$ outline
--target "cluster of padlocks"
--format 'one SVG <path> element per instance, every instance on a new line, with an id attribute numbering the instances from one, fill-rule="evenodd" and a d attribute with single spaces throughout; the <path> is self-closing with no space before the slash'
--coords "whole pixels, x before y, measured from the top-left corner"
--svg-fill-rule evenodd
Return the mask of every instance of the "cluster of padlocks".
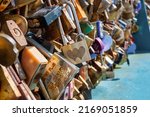
<path id="1" fill-rule="evenodd" d="M 137 19 L 135 17 L 141 8 L 141 4 L 139 0 L 0 0 L 0 75 L 0 99 L 23 99 L 32 100 L 36 99 L 43 100 L 81 100 L 90 99 L 90 91 L 94 88 L 103 80 L 110 78 L 114 78 L 114 70 L 117 65 L 121 65 L 126 62 L 129 64 L 128 56 L 127 53 L 134 53 L 136 48 L 132 34 L 138 30 L 138 26 L 136 24 Z"/>

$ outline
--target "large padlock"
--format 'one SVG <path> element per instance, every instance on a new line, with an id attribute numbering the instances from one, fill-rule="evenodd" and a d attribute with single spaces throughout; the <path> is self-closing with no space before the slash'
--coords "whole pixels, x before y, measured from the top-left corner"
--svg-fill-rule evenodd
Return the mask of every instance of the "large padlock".
<path id="1" fill-rule="evenodd" d="M 62 48 L 63 53 L 66 58 L 71 62 L 74 64 L 78 64 L 83 62 L 88 61 L 91 59 L 90 56 L 87 44 L 85 39 L 83 39 L 84 37 L 84 35 L 82 34 L 78 19 L 77 20 L 77 16 L 74 8 L 72 4 L 71 6 L 71 10 L 72 9 L 75 20 L 78 33 L 78 34 L 77 38 L 80 38 L 81 40 L 77 42 L 77 39 L 76 42 L 72 44 L 67 44 L 67 39 L 65 37 L 63 29 L 61 25 L 61 21 L 59 21 L 60 29 L 60 31 L 62 38 L 64 46 Z M 71 4 L 71 3 L 72 2 L 68 3 Z"/>
<path id="2" fill-rule="evenodd" d="M 28 23 L 25 17 L 22 16 L 17 14 L 13 15 L 6 14 L 5 16 L 4 14 L 4 20 L 11 20 L 15 21 L 15 22 L 23 33 L 25 35 L 27 33 L 28 27 Z"/>
<path id="3" fill-rule="evenodd" d="M 15 84 L 15 83 L 12 79 L 12 78 L 7 70 L 4 66 L 0 65 L 0 100 L 16 100 L 21 98 L 21 94 L 19 90 Z"/>
<path id="4" fill-rule="evenodd" d="M 2 26 L 2 31 L 7 34 L 14 38 L 17 44 L 17 47 L 20 52 L 27 44 L 27 42 L 25 38 L 23 33 L 18 26 L 13 20 L 8 20 L 5 22 L 4 23 Z"/>
<path id="5" fill-rule="evenodd" d="M 21 58 L 21 63 L 24 70 L 27 76 L 26 82 L 29 86 L 32 91 L 37 85 L 37 84 L 43 73 L 45 68 L 48 61 L 47 60 L 35 47 L 29 46 L 30 47 L 25 47 L 25 49 L 23 51 Z"/>
<path id="6" fill-rule="evenodd" d="M 13 64 L 16 60 L 18 56 L 18 49 L 16 47 L 16 43 L 12 38 L 11 36 L 10 38 L 10 36 L 6 34 L 0 33 L 0 56 L 1 60 L 0 58 L 0 64 L 2 64 L 4 66 L 9 66 Z"/>
<path id="7" fill-rule="evenodd" d="M 52 55 L 48 63 L 44 72 L 43 78 L 42 78 L 47 89 L 50 97 L 52 99 L 59 99 L 61 96 L 64 90 L 67 85 L 72 79 L 74 76 L 78 71 L 77 67 L 73 66 L 75 65 L 70 64 L 64 59 L 59 55 L 57 54 L 53 54 L 55 55 Z"/>
<path id="8" fill-rule="evenodd" d="M 44 72 L 44 75 L 42 76 L 42 80 L 48 92 L 50 99 L 59 99 L 62 95 L 68 83 L 73 79 L 75 75 L 79 70 L 75 65 L 71 63 L 67 60 L 58 54 L 57 53 L 53 54 L 52 54 L 35 41 L 33 39 L 29 38 L 26 39 L 31 43 L 31 44 L 35 46 L 39 49 L 41 53 L 49 59 L 48 63 Z"/>

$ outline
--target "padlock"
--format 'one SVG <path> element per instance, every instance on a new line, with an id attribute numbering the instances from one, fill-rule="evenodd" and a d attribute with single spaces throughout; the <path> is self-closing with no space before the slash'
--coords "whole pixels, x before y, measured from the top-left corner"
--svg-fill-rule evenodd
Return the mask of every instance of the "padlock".
<path id="1" fill-rule="evenodd" d="M 18 26 L 13 20 L 7 20 L 2 26 L 2 31 L 7 34 L 14 38 L 17 44 L 17 48 L 20 52 L 27 44 L 27 42 L 25 38 L 23 33 Z"/>
<path id="2" fill-rule="evenodd" d="M 76 39 L 75 43 L 71 44 L 68 44 L 67 46 L 68 41 L 67 43 L 67 38 L 65 37 L 63 29 L 61 25 L 61 21 L 59 21 L 59 25 L 60 31 L 62 38 L 62 39 L 64 46 L 62 47 L 62 51 L 64 55 L 68 60 L 74 64 L 79 64 L 83 62 L 88 61 L 91 59 L 90 56 L 87 44 L 85 39 L 84 38 L 83 40 L 84 36 L 81 31 L 78 19 L 77 18 L 75 10 L 73 6 L 71 5 L 72 7 L 70 8 L 72 9 L 75 20 L 78 33 L 77 39 L 78 38 L 82 39 L 81 40 L 80 42 L 78 39 L 78 43 Z M 71 2 L 69 3 L 71 4 Z"/>
<path id="3" fill-rule="evenodd" d="M 88 11 L 89 3 L 85 0 L 79 0 L 80 5 L 83 9 L 86 14 L 87 15 L 88 15 Z"/>
<path id="4" fill-rule="evenodd" d="M 12 78 L 5 67 L 1 65 L 0 66 L 0 100 L 16 100 L 21 98 L 21 94 L 19 90 L 15 84 L 15 83 L 12 79 Z"/>
<path id="5" fill-rule="evenodd" d="M 88 34 L 94 30 L 94 26 L 89 22 L 80 22 L 81 29 L 83 33 L 87 35 Z"/>
<path id="6" fill-rule="evenodd" d="M 48 26 L 53 22 L 62 14 L 61 9 L 62 11 L 62 7 L 57 6 L 54 6 L 50 7 L 46 7 L 41 9 L 37 11 L 33 14 L 32 14 L 30 18 L 28 18 L 28 20 L 32 20 L 36 19 L 40 22 L 40 26 L 45 27 L 43 26 Z"/>
<path id="7" fill-rule="evenodd" d="M 94 0 L 93 5 L 94 5 L 93 12 L 94 13 L 97 13 L 97 11 L 100 5 L 102 0 Z M 95 14 L 93 14 L 93 15 L 94 15 Z"/>
<path id="8" fill-rule="evenodd" d="M 104 31 L 104 36 L 102 40 L 103 44 L 104 44 L 104 48 L 103 51 L 105 52 L 109 50 L 109 48 L 110 50 L 113 43 L 113 39 L 112 38 L 107 31 Z"/>
<path id="9" fill-rule="evenodd" d="M 122 45 L 124 42 L 125 41 L 124 32 L 118 25 L 115 25 L 114 28 L 113 35 L 112 33 L 112 38 L 115 40 L 117 45 Z"/>
<path id="10" fill-rule="evenodd" d="M 65 34 L 68 34 L 74 30 L 75 30 L 76 27 L 74 23 L 70 17 L 66 9 L 64 9 L 62 10 L 61 21 L 64 23 L 62 24 L 64 29 Z M 54 21 L 50 26 L 46 28 L 46 33 L 45 31 L 46 39 L 50 41 L 53 40 L 59 39 L 61 36 L 59 32 L 57 21 Z"/>
<path id="11" fill-rule="evenodd" d="M 48 91 L 49 95 L 51 99 L 59 99 L 61 96 L 64 90 L 67 85 L 72 79 L 77 72 L 78 72 L 78 68 L 76 67 L 72 64 L 71 64 L 60 56 L 61 55 L 55 54 L 53 55 L 52 55 L 48 63 L 44 72 L 44 74 L 42 78 L 43 81 Z"/>
<path id="12" fill-rule="evenodd" d="M 115 51 L 116 51 L 118 55 L 117 56 L 116 61 L 115 59 L 115 63 L 121 65 L 125 63 L 125 62 L 129 62 L 128 61 L 128 56 L 124 49 L 118 46 L 117 46 Z M 128 63 L 128 64 L 129 64 L 130 63 Z"/>
<path id="13" fill-rule="evenodd" d="M 135 17 L 134 13 L 133 9 L 134 11 L 133 5 L 127 2 L 123 4 L 125 9 L 124 10 L 122 14 L 122 18 L 126 20 L 131 19 L 133 19 Z"/>
<path id="14" fill-rule="evenodd" d="M 97 10 L 97 13 L 100 14 L 108 8 L 109 8 L 112 3 L 112 1 L 110 0 L 102 0 Z"/>
<path id="15" fill-rule="evenodd" d="M 0 3 L 0 12 L 4 11 L 10 3 L 12 1 L 10 0 L 1 0 Z"/>
<path id="16" fill-rule="evenodd" d="M 84 89 L 88 89 L 88 90 L 93 88 L 93 84 L 92 84 L 91 80 L 88 74 L 88 64 L 84 65 L 80 68 L 79 75 L 80 76 L 80 80 L 82 80 L 82 79 L 85 80 L 85 83 L 89 85 L 83 85 L 83 87 Z M 81 79 L 81 78 L 83 78 Z M 85 86 L 87 86 L 85 87 Z"/>
<path id="17" fill-rule="evenodd" d="M 88 48 L 90 48 L 94 41 L 95 40 L 87 35 L 84 35 L 84 39 L 86 40 L 86 45 L 87 43 Z M 78 33 L 71 33 L 71 35 L 70 35 L 72 40 L 75 42 L 78 36 Z M 70 41 L 69 40 L 69 42 L 70 42 Z"/>
<path id="18" fill-rule="evenodd" d="M 102 79 L 104 74 L 100 71 L 99 71 L 92 66 L 88 66 L 88 73 L 94 87 L 98 85 Z"/>
<path id="19" fill-rule="evenodd" d="M 75 74 L 79 72 L 79 68 L 74 65 L 58 54 L 57 53 L 53 54 L 51 53 L 42 46 L 35 41 L 30 37 L 29 37 L 26 39 L 30 42 L 29 43 L 37 47 L 41 53 L 49 59 L 49 61 L 44 72 L 44 75 L 42 76 L 42 80 L 47 90 L 50 97 L 50 99 L 59 99 L 62 95 L 64 91 L 64 90 L 69 82 L 74 78 Z M 54 90 L 52 89 L 50 88 L 54 88 Z"/>
<path id="20" fill-rule="evenodd" d="M 24 70 L 27 76 L 26 82 L 32 91 L 36 86 L 43 73 L 45 68 L 48 61 L 47 60 L 35 47 L 29 46 L 30 47 L 25 47 L 25 49 L 23 51 L 21 58 L 21 63 Z"/>
<path id="21" fill-rule="evenodd" d="M 30 13 L 30 14 L 34 12 L 38 9 L 44 5 L 44 1 L 42 0 L 38 0 L 34 1 L 31 5 L 30 3 L 28 7 L 30 7 L 28 9 Z"/>
<path id="22" fill-rule="evenodd" d="M 85 9 L 89 6 L 89 2 L 88 4 L 87 0 L 79 0 L 79 2 L 82 8 Z"/>
<path id="23" fill-rule="evenodd" d="M 94 48 L 94 53 L 97 54 L 99 54 L 103 52 L 104 48 L 104 44 L 100 38 L 96 38 L 92 46 L 93 50 Z"/>
<path id="24" fill-rule="evenodd" d="M 109 20 L 112 21 L 117 21 L 122 15 L 123 9 L 124 11 L 124 7 L 122 3 L 123 2 L 121 2 L 117 4 L 117 8 L 118 9 L 107 12 L 108 14 Z"/>
<path id="25" fill-rule="evenodd" d="M 4 66 L 9 66 L 13 64 L 16 60 L 18 56 L 18 49 L 16 47 L 16 42 L 12 39 L 13 38 L 8 35 L 1 33 L 0 34 L 0 56 L 1 60 L 0 58 L 0 64 L 2 64 Z"/>
<path id="26" fill-rule="evenodd" d="M 75 7 L 77 16 L 78 16 L 78 20 L 81 21 L 87 21 L 88 19 L 87 15 L 86 14 L 80 5 L 79 0 L 74 0 L 73 2 Z"/>
<path id="27" fill-rule="evenodd" d="M 5 16 L 4 14 L 4 19 L 7 20 L 11 20 L 15 21 L 15 22 L 23 33 L 25 35 L 27 33 L 28 27 L 28 23 L 25 17 L 24 17 L 20 15 L 16 15 L 18 14 L 12 15 L 6 14 Z"/>

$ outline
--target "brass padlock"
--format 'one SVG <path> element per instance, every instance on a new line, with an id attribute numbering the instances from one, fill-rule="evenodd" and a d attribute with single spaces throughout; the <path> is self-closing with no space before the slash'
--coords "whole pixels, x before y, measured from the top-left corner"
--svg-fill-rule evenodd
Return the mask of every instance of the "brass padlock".
<path id="1" fill-rule="evenodd" d="M 2 64 L 4 66 L 9 66 L 13 64 L 16 60 L 18 56 L 18 49 L 16 47 L 16 43 L 12 38 L 11 36 L 10 38 L 10 36 L 6 34 L 0 33 L 0 56 L 1 60 L 0 58 L 0 64 Z"/>
<path id="2" fill-rule="evenodd" d="M 94 87 L 98 85 L 102 79 L 104 74 L 100 71 L 99 71 L 92 66 L 88 66 L 88 73 L 90 78 L 92 82 Z"/>
<path id="3" fill-rule="evenodd" d="M 49 95 L 51 99 L 59 99 L 63 93 L 64 90 L 69 82 L 73 79 L 74 75 L 78 72 L 78 68 L 74 66 L 74 65 L 70 63 L 59 55 L 57 54 L 53 54 L 55 55 L 52 55 L 48 63 L 44 72 L 44 74 L 42 78 L 43 81 L 47 89 Z"/>
<path id="4" fill-rule="evenodd" d="M 27 76 L 26 82 L 32 91 L 36 86 L 43 73 L 45 68 L 48 61 L 47 60 L 35 47 L 31 46 L 28 47 L 24 47 L 26 48 L 24 49 L 21 57 L 21 63 L 24 70 Z"/>

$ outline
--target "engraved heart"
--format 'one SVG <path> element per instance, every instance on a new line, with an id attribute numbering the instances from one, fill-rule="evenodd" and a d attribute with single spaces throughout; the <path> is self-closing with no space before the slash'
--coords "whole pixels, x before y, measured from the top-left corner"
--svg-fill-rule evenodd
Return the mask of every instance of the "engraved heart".
<path id="1" fill-rule="evenodd" d="M 72 50 L 67 51 L 67 56 L 70 56 L 68 57 L 74 60 L 74 61 L 78 58 L 82 59 L 85 53 L 85 49 L 82 45 L 79 49 L 75 48 L 71 51 Z"/>

